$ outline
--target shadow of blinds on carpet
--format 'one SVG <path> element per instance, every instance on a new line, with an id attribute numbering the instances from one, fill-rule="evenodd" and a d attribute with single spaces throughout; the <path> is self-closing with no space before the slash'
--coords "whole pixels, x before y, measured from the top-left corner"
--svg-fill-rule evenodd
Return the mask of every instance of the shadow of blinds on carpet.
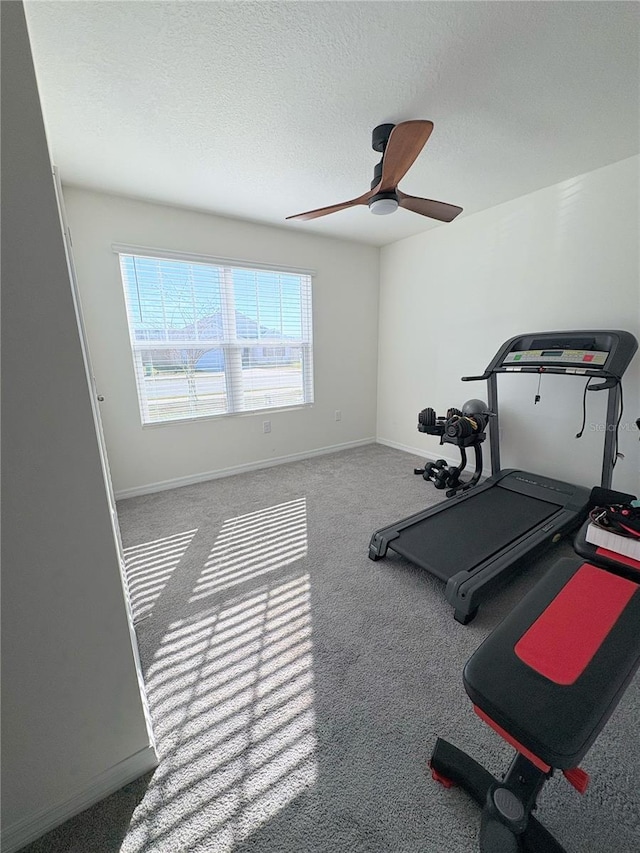
<path id="1" fill-rule="evenodd" d="M 292 565 L 307 554 L 306 500 L 302 498 L 225 521 L 195 587 L 190 603 L 201 602 L 208 608 L 170 624 L 148 670 L 146 682 L 156 729 L 161 762 L 147 796 L 134 815 L 127 844 L 127 852 L 147 850 L 150 843 L 161 845 L 162 849 L 193 849 L 206 838 L 212 850 L 229 852 L 317 781 L 312 640 L 309 574 Z"/>
<path id="2" fill-rule="evenodd" d="M 194 529 L 123 549 L 130 601 L 135 625 L 149 614 L 173 573 L 188 549 L 197 531 Z"/>

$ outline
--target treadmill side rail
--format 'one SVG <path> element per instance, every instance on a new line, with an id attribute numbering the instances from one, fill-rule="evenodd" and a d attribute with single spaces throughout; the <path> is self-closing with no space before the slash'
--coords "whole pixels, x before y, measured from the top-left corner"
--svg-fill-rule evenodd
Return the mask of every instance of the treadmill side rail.
<path id="1" fill-rule="evenodd" d="M 454 607 L 456 620 L 466 624 L 472 619 L 482 602 L 509 581 L 512 576 L 524 567 L 519 562 L 533 551 L 547 543 L 557 535 L 569 532 L 581 524 L 584 519 L 585 512 L 577 514 L 574 510 L 564 509 L 545 521 L 544 525 L 535 529 L 512 544 L 510 548 L 502 551 L 495 557 L 480 563 L 470 571 L 463 571 L 451 577 L 447 582 L 445 594 L 448 601 Z"/>
<path id="2" fill-rule="evenodd" d="M 392 529 L 394 528 L 385 528 L 373 534 L 370 541 L 368 555 L 371 560 L 375 561 L 385 556 L 387 552 L 388 543 L 399 536 L 399 532 Z"/>

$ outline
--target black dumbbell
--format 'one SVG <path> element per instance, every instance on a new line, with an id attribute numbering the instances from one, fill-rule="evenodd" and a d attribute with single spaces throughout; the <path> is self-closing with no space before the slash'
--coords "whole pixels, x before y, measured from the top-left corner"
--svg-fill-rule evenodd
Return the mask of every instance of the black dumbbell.
<path id="1" fill-rule="evenodd" d="M 419 412 L 418 417 L 418 424 L 426 427 L 430 427 L 435 425 L 436 421 L 436 413 L 434 409 L 428 407 Z"/>
<path id="2" fill-rule="evenodd" d="M 433 482 L 436 489 L 444 489 L 448 486 L 449 476 L 449 472 L 447 468 L 440 468 L 434 473 L 433 478 Z"/>

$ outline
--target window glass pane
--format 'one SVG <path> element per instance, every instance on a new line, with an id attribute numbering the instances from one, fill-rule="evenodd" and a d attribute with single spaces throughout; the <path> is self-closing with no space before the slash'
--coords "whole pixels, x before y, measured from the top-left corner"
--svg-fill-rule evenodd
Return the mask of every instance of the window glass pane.
<path id="1" fill-rule="evenodd" d="M 220 269 L 212 266 L 191 264 L 172 260 L 125 256 L 122 265 L 128 311 L 135 341 L 222 339 L 222 326 L 220 282 Z"/>
<path id="2" fill-rule="evenodd" d="M 233 282 L 238 331 L 238 337 L 246 338 L 265 339 L 300 340 L 302 336 L 301 301 L 302 290 L 305 285 L 304 277 L 268 271 L 234 269 L 233 274 Z"/>
<path id="3" fill-rule="evenodd" d="M 146 401 L 149 423 L 210 415 L 221 414 L 227 411 L 227 398 L 224 353 L 221 348 L 205 350 L 199 349 L 186 349 L 140 350 L 138 354 L 142 369 L 142 392 Z"/>
<path id="4" fill-rule="evenodd" d="M 304 396 L 302 362 L 302 348 L 298 346 L 254 346 L 242 349 L 242 383 L 244 394 L 244 409 L 248 410 L 297 405 L 305 402 Z"/>

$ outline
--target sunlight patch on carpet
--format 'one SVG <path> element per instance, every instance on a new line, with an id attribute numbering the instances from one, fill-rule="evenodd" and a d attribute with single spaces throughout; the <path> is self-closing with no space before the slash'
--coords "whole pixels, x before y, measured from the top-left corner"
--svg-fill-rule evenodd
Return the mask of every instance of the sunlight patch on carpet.
<path id="1" fill-rule="evenodd" d="M 229 519 L 224 522 L 191 598 L 190 603 L 200 600 L 286 566 L 304 557 L 308 550 L 306 497 L 304 497 Z"/>
<path id="2" fill-rule="evenodd" d="M 150 613 L 174 571 L 182 559 L 197 532 L 198 528 L 126 548 L 124 553 L 127 587 L 134 623 Z"/>
<path id="3" fill-rule="evenodd" d="M 252 580 L 251 590 L 226 592 L 224 600 L 197 615 L 175 621 L 167 631 L 147 673 L 146 683 L 160 760 L 145 797 L 137 809 L 120 853 L 139 853 L 143 850 L 229 853 L 317 781 L 316 736 L 309 575 L 288 573 L 275 578 Z"/>

